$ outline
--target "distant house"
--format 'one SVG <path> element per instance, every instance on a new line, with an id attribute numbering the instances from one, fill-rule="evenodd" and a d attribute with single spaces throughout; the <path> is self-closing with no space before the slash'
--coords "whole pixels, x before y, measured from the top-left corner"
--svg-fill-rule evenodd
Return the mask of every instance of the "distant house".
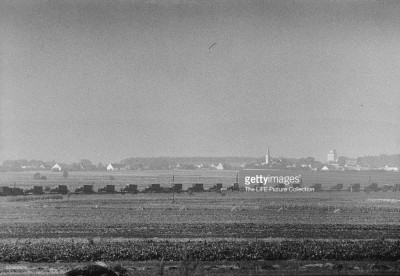
<path id="1" fill-rule="evenodd" d="M 27 170 L 33 170 L 37 169 L 36 166 L 21 166 L 22 169 Z"/>
<path id="2" fill-rule="evenodd" d="M 329 171 L 329 168 L 326 166 L 325 166 L 321 168 L 321 171 Z"/>
<path id="3" fill-rule="evenodd" d="M 354 159 L 348 159 L 350 160 L 346 160 L 345 167 L 346 170 L 359 170 L 362 168 L 356 163 L 358 162 Z"/>
<path id="4" fill-rule="evenodd" d="M 62 169 L 61 165 L 60 165 L 57 163 L 53 165 L 51 169 L 53 171 L 61 171 Z"/>
<path id="5" fill-rule="evenodd" d="M 215 169 L 220 170 L 224 170 L 223 164 L 221 163 L 219 163 L 215 168 Z"/>
<path id="6" fill-rule="evenodd" d="M 399 168 L 395 167 L 391 167 L 387 165 L 383 168 L 385 171 L 399 172 Z"/>
<path id="7" fill-rule="evenodd" d="M 127 169 L 128 166 L 124 164 L 120 164 L 116 163 L 113 164 L 111 163 L 107 165 L 107 171 L 121 170 L 126 169 Z"/>
<path id="8" fill-rule="evenodd" d="M 334 170 L 343 171 L 344 171 L 344 167 L 340 166 L 339 164 L 333 163 L 329 165 L 330 168 Z"/>

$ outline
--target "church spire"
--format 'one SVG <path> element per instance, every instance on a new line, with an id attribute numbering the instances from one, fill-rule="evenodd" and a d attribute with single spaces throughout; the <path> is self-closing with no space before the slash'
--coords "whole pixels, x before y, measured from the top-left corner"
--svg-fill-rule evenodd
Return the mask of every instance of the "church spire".
<path id="1" fill-rule="evenodd" d="M 272 161 L 270 154 L 270 151 L 268 147 L 268 151 L 266 157 L 265 163 L 268 164 Z"/>

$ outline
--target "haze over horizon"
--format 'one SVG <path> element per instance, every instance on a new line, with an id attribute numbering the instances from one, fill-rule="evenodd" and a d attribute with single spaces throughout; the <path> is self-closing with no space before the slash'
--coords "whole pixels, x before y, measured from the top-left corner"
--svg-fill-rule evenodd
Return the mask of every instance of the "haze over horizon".
<path id="1" fill-rule="evenodd" d="M 140 156 L 263 156 L 270 147 L 273 157 L 312 157 L 325 162 L 328 150 L 336 149 L 339 156 L 355 157 L 359 156 L 400 153 L 400 3 L 396 1 L 182 1 L 47 1 L 43 0 L 21 1 L 0 1 L 0 161 L 23 158 L 72 163 L 85 158 L 95 162 L 116 162 L 126 158 Z"/>

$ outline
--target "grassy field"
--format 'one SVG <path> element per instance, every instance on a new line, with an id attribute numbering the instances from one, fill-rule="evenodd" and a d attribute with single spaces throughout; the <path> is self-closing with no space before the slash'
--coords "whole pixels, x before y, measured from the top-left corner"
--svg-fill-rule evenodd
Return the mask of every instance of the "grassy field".
<path id="1" fill-rule="evenodd" d="M 189 275 L 265 275 L 331 274 L 352 275 L 385 273 L 395 275 L 400 273 L 400 245 L 400 193 L 388 192 L 365 193 L 337 192 L 304 193 L 228 192 L 224 195 L 213 192 L 191 194 L 185 193 L 175 194 L 173 199 L 171 194 L 140 194 L 37 196 L 0 197 L 0 262 L 3 267 L 11 263 L 24 264 L 35 271 L 40 267 L 49 275 L 60 275 L 80 261 L 88 262 L 98 260 L 110 263 L 122 262 L 133 269 L 135 275 L 157 275 L 163 262 L 166 268 L 163 275 L 181 275 L 188 255 L 197 266 Z M 72 173 L 65 180 L 60 173 L 44 173 L 48 178 L 43 185 L 54 186 L 66 183 L 71 189 L 94 181 L 100 187 L 111 182 L 122 187 L 129 183 L 137 183 L 144 187 L 149 183 L 167 184 L 173 175 L 171 171 L 133 172 Z M 220 183 L 230 186 L 235 179 L 236 172 L 230 171 L 176 171 L 174 181 L 189 185 L 198 181 L 209 185 Z M 19 185 L 26 187 L 34 186 L 33 173 L 1 173 L 2 186 L 14 181 Z M 0 272 L 15 275 L 19 272 L 13 272 L 0 268 Z M 383 177 L 394 177 L 398 175 L 377 173 Z M 361 180 L 351 179 L 351 182 L 365 183 Z M 116 180 L 109 180 L 111 174 Z"/>

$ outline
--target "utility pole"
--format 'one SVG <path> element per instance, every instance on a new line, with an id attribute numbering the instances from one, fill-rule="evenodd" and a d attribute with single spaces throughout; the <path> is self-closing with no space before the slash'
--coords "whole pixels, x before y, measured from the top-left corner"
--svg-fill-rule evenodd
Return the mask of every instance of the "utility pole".
<path id="1" fill-rule="evenodd" d="M 174 181 L 174 172 L 173 174 L 172 183 L 173 195 L 173 199 L 172 203 L 174 203 L 174 196 L 175 192 Z"/>

